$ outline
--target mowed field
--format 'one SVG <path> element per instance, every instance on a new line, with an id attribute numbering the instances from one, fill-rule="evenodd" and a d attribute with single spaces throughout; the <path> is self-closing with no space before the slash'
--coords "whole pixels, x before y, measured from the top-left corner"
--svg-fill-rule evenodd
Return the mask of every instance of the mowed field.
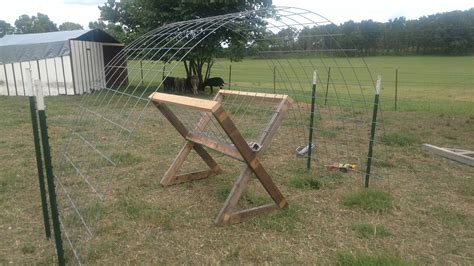
<path id="1" fill-rule="evenodd" d="M 374 190 L 364 191 L 360 175 L 309 173 L 301 169 L 305 162 L 280 156 L 280 145 L 270 148 L 264 162 L 291 205 L 288 209 L 240 224 L 219 228 L 212 223 L 242 166 L 224 157 L 218 159 L 224 171 L 221 175 L 200 181 L 164 188 L 158 183 L 162 173 L 171 162 L 182 143 L 172 128 L 153 109 L 131 141 L 130 147 L 110 184 L 112 195 L 96 210 L 96 217 L 100 217 L 94 239 L 85 247 L 81 247 L 85 264 L 264 264 L 414 265 L 421 264 L 455 264 L 468 265 L 474 263 L 474 168 L 423 152 L 420 144 L 427 143 L 439 146 L 474 150 L 474 56 L 464 57 L 371 57 L 364 59 L 372 72 L 366 74 L 363 61 L 354 58 L 352 66 L 342 59 L 319 59 L 332 69 L 332 78 L 336 81 L 346 80 L 352 86 L 345 86 L 352 100 L 361 105 L 371 101 L 373 96 L 372 78 L 381 73 L 383 78 L 382 103 L 385 138 L 377 137 L 387 152 L 388 161 L 377 166 L 390 175 L 373 181 Z M 53 244 L 44 237 L 28 102 L 25 97 L 0 97 L 0 228 L 2 235 L 0 246 L 0 264 L 50 264 L 56 259 Z M 273 65 L 267 61 L 255 59 L 232 63 L 231 89 L 273 91 Z M 60 149 L 81 98 L 73 96 L 46 98 L 53 157 Z M 151 90 L 157 85 L 152 77 L 161 75 L 161 66 L 143 61 L 143 82 L 139 62 L 129 62 L 129 71 L 132 83 L 141 82 Z M 290 75 L 290 69 L 283 66 L 276 76 L 276 92 L 285 87 L 284 79 L 311 79 L 313 65 L 308 62 L 305 71 Z M 255 181 L 244 197 L 241 207 L 251 207 L 267 201 Z M 229 64 L 228 60 L 217 60 L 211 76 L 222 76 L 229 87 Z M 323 106 L 327 68 L 317 66 L 319 77 L 317 100 Z M 328 91 L 328 106 L 339 104 L 349 107 L 348 97 L 337 98 L 336 89 Z M 395 71 L 398 67 L 398 110 L 394 112 Z M 337 132 L 321 136 L 329 142 L 338 142 Z M 181 64 L 170 75 L 184 76 Z M 279 62 L 294 65 L 303 60 L 286 59 Z M 303 95 L 309 94 L 311 88 L 293 88 Z M 153 145 L 163 139 L 167 140 L 159 150 Z M 68 262 L 74 263 L 73 255 L 68 251 Z M 275 138 L 282 140 L 285 132 Z"/>

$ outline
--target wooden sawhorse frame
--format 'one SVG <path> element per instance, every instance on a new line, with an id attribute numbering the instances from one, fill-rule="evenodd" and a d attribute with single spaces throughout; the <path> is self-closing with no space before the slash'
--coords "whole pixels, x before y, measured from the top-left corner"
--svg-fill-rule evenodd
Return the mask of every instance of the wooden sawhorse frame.
<path id="1" fill-rule="evenodd" d="M 288 95 L 256 93 L 226 90 L 220 90 L 213 100 L 206 100 L 155 92 L 148 97 L 165 117 L 187 141 L 180 151 L 172 164 L 162 178 L 161 183 L 164 186 L 206 178 L 218 174 L 221 170 L 217 163 L 203 147 L 207 147 L 218 151 L 234 159 L 244 162 L 246 166 L 236 180 L 226 200 L 215 221 L 216 224 L 225 225 L 243 222 L 257 215 L 287 207 L 288 203 L 267 172 L 258 158 L 269 145 L 282 121 L 284 115 L 293 101 Z M 230 95 L 237 95 L 241 97 L 251 97 L 266 98 L 272 100 L 280 100 L 277 108 L 268 124 L 257 141 L 259 145 L 258 149 L 252 149 L 242 136 L 221 104 L 224 98 Z M 247 185 L 252 173 L 256 176 L 275 203 L 240 211 L 233 211 Z M 173 112 L 165 104 L 175 104 L 207 112 L 200 119 L 193 131 L 188 130 Z M 179 169 L 193 148 L 209 167 L 210 170 L 201 171 L 179 175 L 175 175 Z M 234 146 L 224 144 L 200 134 L 211 120 L 213 115 Z"/>

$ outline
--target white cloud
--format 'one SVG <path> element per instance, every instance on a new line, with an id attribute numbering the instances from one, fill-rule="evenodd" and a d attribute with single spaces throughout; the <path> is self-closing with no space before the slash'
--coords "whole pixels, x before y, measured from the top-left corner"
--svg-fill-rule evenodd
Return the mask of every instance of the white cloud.
<path id="1" fill-rule="evenodd" d="M 68 4 L 83 5 L 90 5 L 97 6 L 103 4 L 104 1 L 102 0 L 64 0 L 64 4 Z"/>

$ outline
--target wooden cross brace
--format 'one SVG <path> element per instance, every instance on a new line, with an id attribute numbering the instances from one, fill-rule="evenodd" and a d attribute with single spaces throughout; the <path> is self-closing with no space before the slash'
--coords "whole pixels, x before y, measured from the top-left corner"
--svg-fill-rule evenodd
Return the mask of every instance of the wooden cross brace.
<path id="1" fill-rule="evenodd" d="M 260 162 L 259 157 L 269 145 L 282 121 L 284 114 L 293 102 L 291 98 L 286 95 L 245 92 L 226 90 L 220 90 L 213 100 L 206 100 L 155 92 L 148 97 L 165 117 L 187 141 L 180 151 L 172 164 L 161 179 L 161 185 L 167 186 L 188 181 L 206 178 L 220 173 L 221 169 L 216 162 L 203 147 L 207 147 L 220 152 L 234 159 L 244 162 L 246 166 L 236 180 L 226 200 L 215 221 L 216 224 L 223 225 L 239 223 L 261 214 L 287 207 L 288 203 L 267 172 Z M 251 149 L 246 141 L 242 136 L 229 116 L 222 106 L 223 98 L 229 95 L 237 95 L 243 97 L 255 97 L 280 100 L 277 108 L 265 129 L 257 141 L 261 148 L 256 151 Z M 240 211 L 233 211 L 247 185 L 252 173 L 256 176 L 275 203 Z M 194 108 L 205 112 L 195 127 L 193 131 L 188 130 L 173 112 L 167 107 L 168 103 Z M 209 167 L 209 170 L 195 172 L 179 175 L 175 175 L 179 169 L 193 148 Z M 213 115 L 234 145 L 224 144 L 200 134 L 211 120 Z"/>

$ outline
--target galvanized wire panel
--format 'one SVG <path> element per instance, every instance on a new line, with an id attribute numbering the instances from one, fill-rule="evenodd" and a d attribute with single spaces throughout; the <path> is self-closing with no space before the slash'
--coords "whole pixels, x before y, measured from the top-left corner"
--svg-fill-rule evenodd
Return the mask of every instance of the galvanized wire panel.
<path id="1" fill-rule="evenodd" d="M 153 92 L 178 93 L 193 97 L 187 85 L 176 88 L 176 82 L 169 86 L 170 77 L 185 77 L 184 59 L 203 48 L 205 41 L 224 31 L 230 31 L 246 40 L 242 54 L 255 61 L 255 66 L 219 59 L 215 59 L 211 76 L 223 77 L 226 81 L 225 87 L 234 90 L 289 95 L 295 102 L 287 114 L 279 131 L 275 145 L 281 153 L 273 156 L 285 156 L 290 160 L 306 160 L 295 156 L 295 149 L 309 144 L 308 133 L 311 112 L 311 89 L 314 70 L 318 72 L 314 132 L 313 167 L 321 177 L 326 174 L 325 167 L 338 161 L 358 164 L 356 172 L 362 175 L 367 158 L 374 80 L 364 60 L 358 57 L 354 47 L 341 47 L 338 40 L 347 37 L 343 33 L 334 31 L 315 34 L 308 33 L 310 29 L 318 29 L 332 24 L 329 20 L 311 11 L 288 7 L 277 7 L 273 9 L 255 10 L 168 24 L 140 36 L 114 57 L 105 68 L 105 74 L 109 79 L 105 87 L 83 95 L 64 146 L 59 155 L 58 172 L 58 193 L 60 200 L 62 226 L 70 248 L 70 254 L 79 263 L 87 263 L 90 258 L 90 245 L 94 240 L 109 199 L 114 199 L 115 192 L 121 185 L 134 181 L 120 179 L 134 162 L 133 150 L 143 158 L 154 158 L 155 154 L 165 155 L 171 161 L 176 152 L 168 147 L 172 142 L 174 147 L 180 147 L 176 135 L 146 98 Z M 234 96 L 224 97 L 223 105 L 247 141 L 256 141 L 273 114 L 279 101 L 253 97 Z M 178 116 L 188 129 L 192 130 L 203 115 L 210 115 L 188 108 L 170 105 L 170 109 Z M 211 120 L 201 134 L 227 144 L 232 144 L 216 121 Z M 153 137 L 150 142 L 138 144 L 131 140 L 132 136 L 140 132 Z M 259 17 L 264 17 L 265 33 L 255 34 L 249 24 L 259 22 Z M 154 175 L 164 173 L 168 164 L 155 161 Z M 385 153 L 376 149 L 377 161 L 386 162 Z M 293 32 L 293 36 L 278 34 L 286 30 Z M 195 97 L 212 98 L 205 92 Z M 374 176 L 384 177 L 384 173 L 375 171 Z M 144 154 L 152 149 L 154 154 Z M 272 153 L 265 156 L 271 159 Z"/>

